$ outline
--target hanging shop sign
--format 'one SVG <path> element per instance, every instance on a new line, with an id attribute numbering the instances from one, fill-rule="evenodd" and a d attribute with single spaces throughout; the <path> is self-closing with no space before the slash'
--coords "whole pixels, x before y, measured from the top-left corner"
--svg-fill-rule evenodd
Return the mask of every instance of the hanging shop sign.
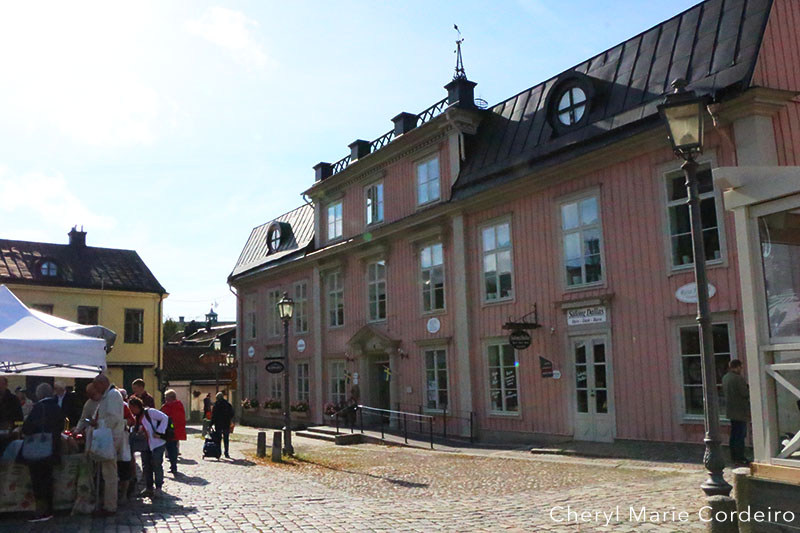
<path id="1" fill-rule="evenodd" d="M 597 306 L 593 307 L 589 307 L 572 309 L 567 309 L 567 322 L 568 326 L 574 326 L 592 324 L 603 323 L 607 321 L 606 307 L 602 306 Z"/>
<path id="2" fill-rule="evenodd" d="M 266 367 L 266 371 L 272 374 L 276 374 L 280 373 L 284 371 L 285 367 L 282 361 L 271 361 L 267 363 Z"/>
<path id="3" fill-rule="evenodd" d="M 545 358 L 540 356 L 539 359 L 540 369 L 542 378 L 550 378 L 554 377 L 553 362 Z M 559 376 L 560 378 L 560 371 Z"/>
<path id="4" fill-rule="evenodd" d="M 697 285 L 693 282 L 688 284 L 679 287 L 676 291 L 675 294 L 676 299 L 684 303 L 697 303 Z M 708 282 L 708 294 L 710 300 L 716 293 L 716 287 Z"/>
<path id="5" fill-rule="evenodd" d="M 521 329 L 517 329 L 512 331 L 509 336 L 509 343 L 514 349 L 521 350 L 525 349 L 529 347 L 531 343 L 531 335 L 526 331 Z"/>

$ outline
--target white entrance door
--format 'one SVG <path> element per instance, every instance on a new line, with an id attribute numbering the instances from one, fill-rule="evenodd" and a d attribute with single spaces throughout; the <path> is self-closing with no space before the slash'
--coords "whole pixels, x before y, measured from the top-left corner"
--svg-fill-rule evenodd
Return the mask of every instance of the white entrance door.
<path id="1" fill-rule="evenodd" d="M 611 442 L 615 436 L 615 419 L 613 401 L 613 390 L 610 352 L 605 335 L 575 338 L 571 342 L 575 374 L 575 439 L 580 440 Z"/>

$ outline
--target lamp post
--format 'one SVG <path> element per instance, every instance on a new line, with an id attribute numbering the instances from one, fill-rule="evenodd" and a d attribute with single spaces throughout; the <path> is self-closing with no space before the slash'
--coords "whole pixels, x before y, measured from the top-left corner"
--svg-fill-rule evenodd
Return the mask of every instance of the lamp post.
<path id="1" fill-rule="evenodd" d="M 220 362 L 215 360 L 214 366 L 215 372 L 215 392 L 219 392 L 219 374 Z M 215 353 L 218 354 L 221 352 L 221 341 L 219 338 L 215 338 L 213 342 L 213 348 Z"/>
<path id="2" fill-rule="evenodd" d="M 697 321 L 699 325 L 702 380 L 704 399 L 705 444 L 704 465 L 710 477 L 700 486 L 708 496 L 730 496 L 731 485 L 726 482 L 723 474 L 725 463 L 721 449 L 720 438 L 719 411 L 708 288 L 697 176 L 698 165 L 694 157 L 702 151 L 705 101 L 693 92 L 686 90 L 687 82 L 681 78 L 673 81 L 674 92 L 666 96 L 664 102 L 657 108 L 668 127 L 670 141 L 676 154 L 685 160 L 682 166 L 686 180 L 693 252 L 695 282 L 697 290 Z"/>
<path id="3" fill-rule="evenodd" d="M 289 370 L 289 361 L 288 338 L 289 324 L 293 315 L 294 302 L 285 291 L 282 297 L 277 304 L 277 309 L 279 316 L 283 323 L 284 331 L 283 356 L 284 362 L 284 380 L 283 395 L 284 417 L 283 439 L 284 443 L 283 454 L 293 456 L 294 452 L 291 439 L 290 393 L 289 392 L 290 381 Z"/>

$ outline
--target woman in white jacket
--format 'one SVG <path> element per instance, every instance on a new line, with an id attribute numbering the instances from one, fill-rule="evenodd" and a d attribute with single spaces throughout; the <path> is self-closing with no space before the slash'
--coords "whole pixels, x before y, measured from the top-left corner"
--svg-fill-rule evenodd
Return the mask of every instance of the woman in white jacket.
<path id="1" fill-rule="evenodd" d="M 163 460 L 167 442 L 163 438 L 169 421 L 169 417 L 157 409 L 151 408 L 145 408 L 140 398 L 133 396 L 129 398 L 128 406 L 137 421 L 133 431 L 141 431 L 147 435 L 148 446 L 149 450 L 142 453 L 142 465 L 146 488 L 139 496 L 153 499 L 162 497 L 162 487 L 164 478 L 163 469 Z"/>

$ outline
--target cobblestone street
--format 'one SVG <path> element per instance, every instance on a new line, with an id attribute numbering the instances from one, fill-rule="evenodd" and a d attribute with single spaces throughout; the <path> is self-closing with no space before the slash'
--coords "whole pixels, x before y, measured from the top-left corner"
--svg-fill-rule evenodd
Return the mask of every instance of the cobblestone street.
<path id="1" fill-rule="evenodd" d="M 696 465 L 538 456 L 518 450 L 468 455 L 369 445 L 342 447 L 300 439 L 296 444 L 299 460 L 291 465 L 256 464 L 252 440 L 237 434 L 242 441 L 231 442 L 233 460 L 202 460 L 201 455 L 202 439 L 192 435 L 182 447 L 182 475 L 175 479 L 168 473 L 164 488 L 165 498 L 153 504 L 145 499 L 120 510 L 117 517 L 106 519 L 57 515 L 52 521 L 31 526 L 20 516 L 0 519 L 1 531 L 272 531 L 691 531 L 702 529 L 697 513 L 702 503 L 698 486 L 704 476 Z M 687 511 L 690 522 L 675 522 L 670 518 L 659 525 L 629 521 L 629 507 L 662 512 Z M 619 521 L 601 516 L 579 525 L 567 523 L 567 506 L 579 513 L 586 511 L 613 513 L 619 505 Z"/>

